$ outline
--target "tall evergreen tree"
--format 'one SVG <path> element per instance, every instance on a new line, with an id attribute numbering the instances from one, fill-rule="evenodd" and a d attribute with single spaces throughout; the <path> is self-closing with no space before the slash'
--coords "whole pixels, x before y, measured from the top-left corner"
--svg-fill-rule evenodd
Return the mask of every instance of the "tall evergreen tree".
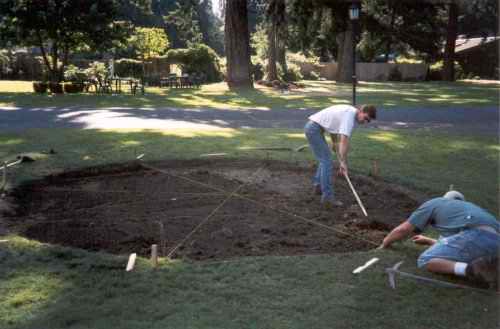
<path id="1" fill-rule="evenodd" d="M 227 0 L 225 3 L 225 49 L 227 61 L 227 74 L 226 78 L 228 86 L 232 89 L 236 88 L 245 87 L 253 88 L 250 71 L 250 52 L 248 24 L 247 5 L 247 0 Z"/>

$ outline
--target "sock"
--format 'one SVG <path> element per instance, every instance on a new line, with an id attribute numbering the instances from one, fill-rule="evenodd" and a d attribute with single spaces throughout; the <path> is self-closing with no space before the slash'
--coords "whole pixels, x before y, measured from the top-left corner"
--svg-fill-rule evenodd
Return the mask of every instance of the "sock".
<path id="1" fill-rule="evenodd" d="M 460 276 L 466 276 L 466 269 L 468 265 L 467 263 L 460 262 L 456 262 L 454 266 L 454 271 L 455 275 Z"/>

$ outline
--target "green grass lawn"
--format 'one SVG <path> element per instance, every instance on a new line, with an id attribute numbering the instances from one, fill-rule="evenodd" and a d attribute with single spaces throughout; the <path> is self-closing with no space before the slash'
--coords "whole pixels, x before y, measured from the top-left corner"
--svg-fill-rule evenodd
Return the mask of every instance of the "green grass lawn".
<path id="1" fill-rule="evenodd" d="M 310 150 L 301 153 L 281 152 L 246 151 L 244 147 L 261 146 L 284 146 L 295 147 L 307 143 L 301 130 L 273 129 L 221 129 L 208 131 L 178 130 L 84 130 L 62 129 L 34 129 L 16 133 L 0 133 L 0 159 L 8 160 L 23 152 L 39 152 L 53 149 L 58 153 L 54 155 L 42 155 L 41 159 L 33 163 L 28 163 L 10 172 L 14 177 L 10 182 L 14 184 L 29 179 L 67 170 L 116 162 L 131 161 L 137 154 L 146 153 L 145 160 L 158 160 L 168 158 L 190 158 L 209 153 L 228 153 L 227 157 L 240 158 L 265 157 L 294 161 L 313 161 Z M 423 131 L 387 131 L 359 129 L 353 135 L 350 157 L 351 169 L 363 173 L 368 173 L 374 159 L 378 159 L 382 178 L 399 183 L 432 196 L 443 193 L 452 184 L 471 200 L 493 212 L 498 213 L 497 185 L 499 168 L 498 155 L 500 148 L 495 137 L 478 136 L 474 137 Z"/>
<path id="2" fill-rule="evenodd" d="M 103 107 L 145 107 L 216 108 L 286 109 L 321 108 L 330 104 L 351 103 L 351 84 L 340 84 L 330 81 L 303 81 L 305 88 L 292 90 L 289 94 L 283 94 L 273 89 L 259 86 L 252 90 L 230 91 L 225 83 L 208 84 L 199 89 L 163 89 L 151 87 L 146 89 L 146 95 L 134 96 L 126 93 L 118 95 L 96 95 L 92 93 L 86 94 L 40 95 L 32 93 L 32 83 L 27 81 L 0 81 L 0 107 L 47 107 L 54 106 L 63 107 L 72 106 Z M 393 82 L 361 82 L 358 88 L 358 103 L 371 103 L 384 108 L 405 107 L 442 107 L 465 106 L 469 107 L 498 106 L 499 84 L 488 84 L 482 85 L 471 82 L 457 82 L 453 83 L 439 82 L 401 83 Z"/>
<path id="3" fill-rule="evenodd" d="M 383 269 L 405 259 L 403 270 L 422 273 L 414 267 L 420 249 L 408 243 L 396 245 L 394 250 L 363 252 L 318 256 L 244 258 L 233 262 L 200 265 L 162 259 L 160 269 L 153 270 L 145 259 L 140 258 L 136 272 L 125 273 L 126 257 L 41 244 L 14 236 L 6 236 L 0 244 L 0 329 L 70 328 L 74 329 L 93 328 L 344 328 L 486 328 L 497 328 L 499 299 L 495 296 L 429 286 L 402 279 L 396 291 L 390 290 Z M 298 146 L 306 143 L 302 131 L 280 129 L 222 129 L 210 131 L 176 130 L 109 130 L 33 129 L 20 132 L 0 132 L 0 160 L 13 160 L 18 153 L 30 152 L 37 160 L 8 171 L 9 187 L 46 175 L 85 167 L 129 161 L 144 152 L 146 161 L 193 158 L 205 153 L 225 153 L 232 158 L 272 158 L 306 164 L 313 159 L 308 149 L 304 153 L 249 151 L 244 148 L 251 146 Z M 396 182 L 430 196 L 441 195 L 451 183 L 468 198 L 498 215 L 499 142 L 493 137 L 462 136 L 426 131 L 387 131 L 358 129 L 353 136 L 350 158 L 351 171 L 368 173 L 373 159 L 378 159 L 383 179 Z M 208 90 L 221 87 L 214 84 L 198 91 L 150 89 L 153 94 L 143 97 L 81 95 L 41 96 L 19 92 L 1 92 L 0 106 L 49 106 L 54 101 L 58 105 L 117 106 L 144 106 L 284 108 L 321 107 L 333 100 L 349 102 L 348 86 L 344 86 L 344 96 L 325 96 L 323 82 L 317 82 L 308 96 L 282 95 L 261 89 L 238 94 Z M 441 88 L 450 88 L 435 103 L 431 102 L 432 84 L 417 84 L 403 92 L 423 88 L 417 95 L 427 105 L 448 106 L 454 102 L 477 106 L 494 104 L 494 88 L 474 90 L 475 86 L 463 85 L 462 94 L 453 87 L 461 84 L 435 84 Z M 382 258 L 379 263 L 359 276 L 353 276 L 350 271 L 375 256 Z M 392 88 L 385 93 L 402 104 L 424 105 L 403 101 Z M 39 153 L 53 148 L 58 153 L 51 155 Z M 386 88 L 391 84 L 381 84 L 365 88 Z M 382 96 L 373 94 L 373 99 L 384 101 Z M 14 96 L 8 102 L 5 95 Z"/>
<path id="4" fill-rule="evenodd" d="M 408 259 L 402 270 L 419 272 L 413 264 L 417 253 L 404 245 L 395 250 L 316 256 L 242 258 L 233 262 L 220 263 L 190 264 L 182 261 L 168 262 L 163 260 L 158 269 L 154 270 L 146 259 L 139 259 L 134 272 L 125 272 L 126 257 L 109 255 L 47 245 L 13 237 L 0 248 L 0 293 L 0 328 L 5 329 L 37 329 L 41 328 L 62 329 L 99 329 L 118 328 L 122 329 L 211 328 L 268 328 L 272 329 L 315 328 L 373 328 L 471 328 L 492 329 L 497 327 L 499 302 L 497 297 L 474 292 L 439 288 L 399 278 L 397 290 L 390 290 L 383 269 L 402 259 Z M 380 262 L 358 276 L 351 275 L 351 270 L 375 256 L 380 257 Z"/>

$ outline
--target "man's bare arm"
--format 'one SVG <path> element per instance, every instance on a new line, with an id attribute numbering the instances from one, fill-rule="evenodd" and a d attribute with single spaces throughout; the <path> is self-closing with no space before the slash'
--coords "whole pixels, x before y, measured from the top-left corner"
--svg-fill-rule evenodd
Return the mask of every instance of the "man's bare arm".
<path id="1" fill-rule="evenodd" d="M 410 223 L 409 221 L 404 222 L 394 229 L 385 237 L 381 246 L 381 248 L 385 248 L 389 246 L 393 243 L 404 239 L 411 235 L 414 232 L 415 226 Z"/>
<path id="2" fill-rule="evenodd" d="M 341 174 L 347 174 L 348 172 L 347 157 L 349 149 L 349 139 L 348 137 L 344 135 L 340 135 L 340 140 L 338 150 L 338 156 L 340 164 L 340 168 L 339 170 Z"/>

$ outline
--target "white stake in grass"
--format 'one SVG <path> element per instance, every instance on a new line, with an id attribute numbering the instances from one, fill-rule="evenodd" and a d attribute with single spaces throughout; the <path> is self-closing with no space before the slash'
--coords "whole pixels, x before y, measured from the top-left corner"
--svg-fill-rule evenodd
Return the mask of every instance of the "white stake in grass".
<path id="1" fill-rule="evenodd" d="M 136 253 L 132 253 L 129 257 L 128 263 L 126 269 L 127 272 L 132 271 L 134 268 L 137 255 Z"/>
<path id="2" fill-rule="evenodd" d="M 372 265 L 379 261 L 379 258 L 373 258 L 367 262 L 362 266 L 356 268 L 352 273 L 354 274 L 358 274 L 360 273 Z"/>

